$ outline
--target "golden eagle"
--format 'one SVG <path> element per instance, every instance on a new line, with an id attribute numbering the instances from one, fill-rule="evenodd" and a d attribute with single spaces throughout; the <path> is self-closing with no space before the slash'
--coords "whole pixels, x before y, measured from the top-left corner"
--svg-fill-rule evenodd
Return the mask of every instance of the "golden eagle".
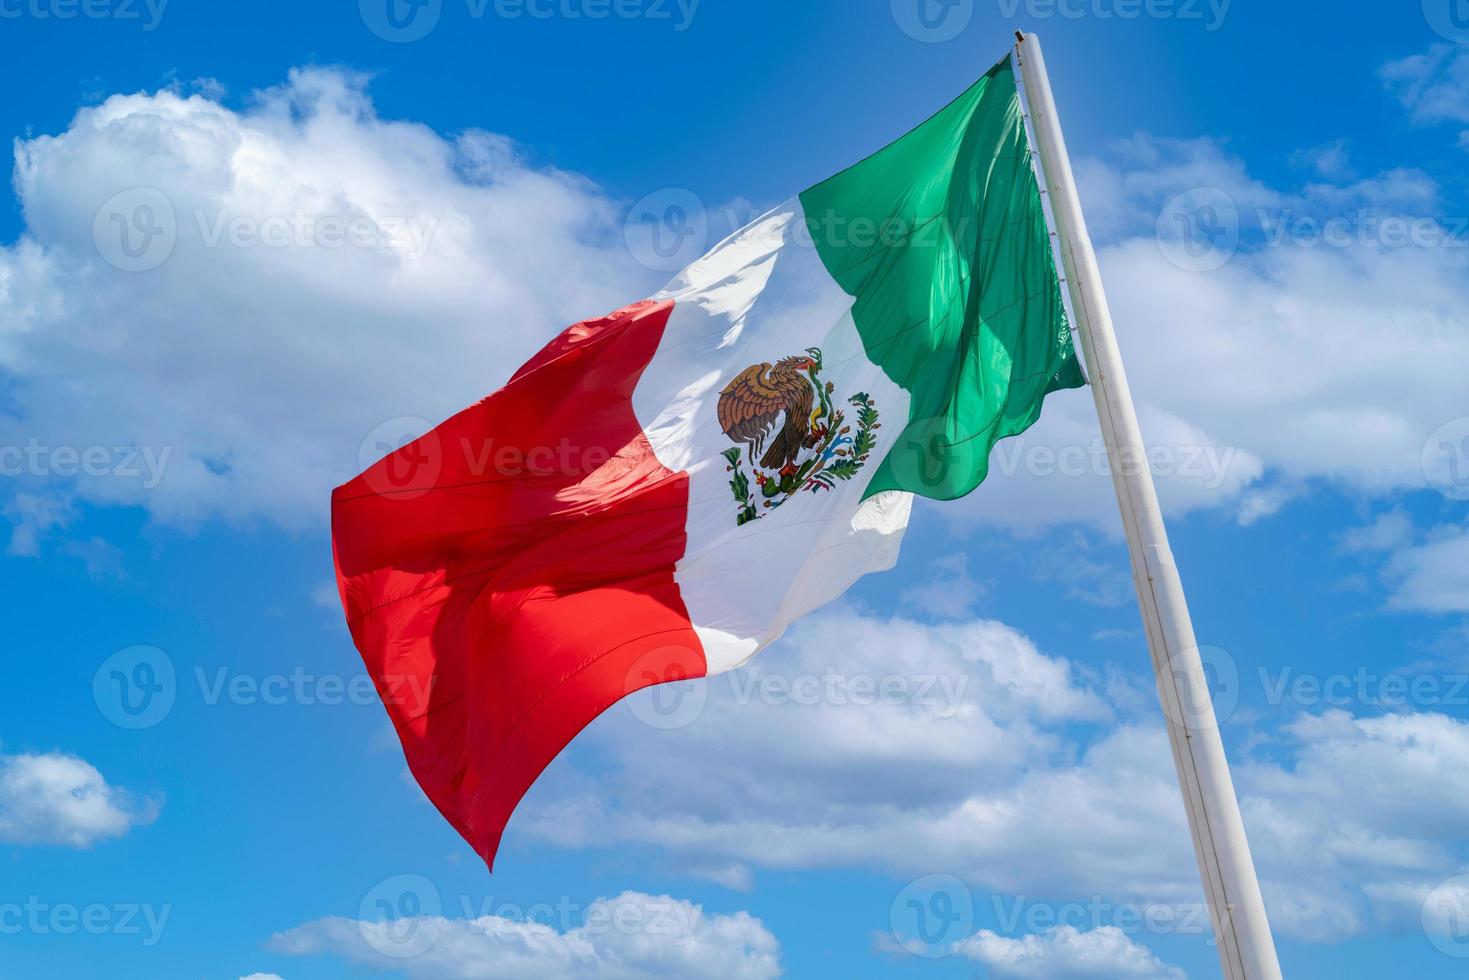
<path id="1" fill-rule="evenodd" d="M 758 464 L 765 469 L 777 469 L 783 474 L 795 473 L 795 463 L 802 448 L 812 446 L 812 411 L 815 392 L 811 380 L 802 373 L 819 365 L 811 356 L 784 357 L 774 365 L 764 363 L 746 368 L 722 390 L 717 409 L 721 429 L 730 440 L 748 445 L 752 461 L 761 450 L 784 412 L 784 422 Z"/>

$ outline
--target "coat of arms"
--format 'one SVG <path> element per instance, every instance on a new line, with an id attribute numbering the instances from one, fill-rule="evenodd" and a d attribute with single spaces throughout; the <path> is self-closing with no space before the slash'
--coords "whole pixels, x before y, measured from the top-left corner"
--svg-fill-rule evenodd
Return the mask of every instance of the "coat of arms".
<path id="1" fill-rule="evenodd" d="M 878 408 L 867 393 L 859 392 L 837 407 L 833 383 L 821 381 L 822 352 L 813 346 L 802 354 L 748 367 L 723 388 L 718 404 L 718 418 L 723 433 L 738 445 L 723 452 L 732 476 L 730 487 L 738 507 L 737 525 L 747 524 L 800 493 L 834 489 L 837 482 L 851 480 L 866 463 L 877 441 L 876 430 L 880 428 Z M 856 429 L 847 421 L 847 404 L 855 410 Z"/>

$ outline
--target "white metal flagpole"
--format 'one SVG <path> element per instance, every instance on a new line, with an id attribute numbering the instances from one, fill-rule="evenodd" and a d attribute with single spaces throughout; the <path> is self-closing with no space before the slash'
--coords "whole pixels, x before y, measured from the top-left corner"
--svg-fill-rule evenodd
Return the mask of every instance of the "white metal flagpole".
<path id="1" fill-rule="evenodd" d="M 1179 574 L 1173 559 L 1094 252 L 1083 217 L 1038 38 L 1025 33 L 1014 48 L 1023 102 L 1040 160 L 1043 186 L 1054 220 L 1066 282 L 1082 344 L 1130 550 L 1134 576 L 1170 740 L 1226 980 L 1280 980 L 1281 972 Z"/>

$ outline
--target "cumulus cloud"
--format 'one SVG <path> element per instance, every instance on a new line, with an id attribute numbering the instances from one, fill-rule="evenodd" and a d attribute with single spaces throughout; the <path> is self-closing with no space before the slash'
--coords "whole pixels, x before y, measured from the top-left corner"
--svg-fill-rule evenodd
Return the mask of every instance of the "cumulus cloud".
<path id="1" fill-rule="evenodd" d="M 1152 242 L 1133 241 L 1108 250 L 1107 271 L 1119 319 L 1136 331 L 1130 363 L 1145 396 L 1196 422 L 1227 445 L 1239 446 L 1290 480 L 1326 479 L 1369 494 L 1426 486 L 1421 460 L 1424 443 L 1441 424 L 1462 412 L 1462 398 L 1444 365 L 1469 355 L 1469 333 L 1458 319 L 1463 305 L 1464 258 L 1457 250 L 1312 250 L 1289 247 L 1237 257 L 1232 264 L 1206 275 L 1170 266 Z M 1194 362 L 1196 370 L 1180 371 L 1180 356 Z"/>
<path id="2" fill-rule="evenodd" d="M 638 266 L 622 238 L 619 204 L 589 180 L 528 161 L 506 138 L 477 130 L 450 137 L 377 115 L 361 75 L 312 68 L 232 109 L 214 95 L 120 94 L 79 112 L 66 131 L 17 143 L 16 184 L 27 231 L 0 254 L 0 366 L 16 383 L 17 412 L 0 421 L 0 444 L 24 448 L 27 472 L 58 477 L 85 500 L 143 505 L 161 522 L 262 518 L 294 527 L 321 521 L 328 489 L 386 450 L 495 388 L 523 358 L 569 322 L 615 308 L 655 288 L 664 275 Z M 1434 214 L 1439 188 L 1421 171 L 1401 168 L 1358 179 L 1341 167 L 1317 167 L 1311 185 L 1285 190 L 1264 184 L 1220 141 L 1135 136 L 1078 168 L 1164 504 L 1172 514 L 1223 506 L 1247 523 L 1266 518 L 1317 480 L 1371 494 L 1424 485 L 1418 457 L 1428 433 L 1463 411 L 1452 371 L 1469 353 L 1460 313 L 1469 303 L 1464 249 L 1386 245 L 1354 227 L 1344 248 L 1301 239 L 1299 219 Z M 1094 411 L 1085 391 L 1056 394 L 1033 432 L 999 450 L 990 483 L 946 515 L 1026 529 L 1067 521 L 1119 529 Z M 1168 201 L 1208 190 L 1227 200 L 1239 241 L 1225 265 L 1200 272 L 1171 263 L 1158 242 L 1176 234 Z M 13 554 L 35 553 L 45 535 L 69 521 L 66 498 L 46 500 L 11 506 Z M 1395 79 L 1457 77 L 1443 53 L 1389 71 Z M 1412 105 L 1446 105 L 1425 81 Z"/>
<path id="3" fill-rule="evenodd" d="M 511 829 L 569 846 L 598 846 L 618 841 L 659 845 L 691 866 L 726 861 L 768 869 L 866 865 L 906 876 L 940 867 L 996 890 L 1079 887 L 1088 892 L 1120 888 L 1135 894 L 1189 898 L 1189 844 L 1166 743 L 1156 731 L 1128 725 L 1113 729 L 1114 711 L 1092 681 L 1063 659 L 1044 655 L 1026 636 L 1001 623 L 979 619 L 930 625 L 851 614 L 815 616 L 795 626 L 789 639 L 737 673 L 634 696 L 598 722 L 586 744 L 599 755 L 595 781 L 560 763 Z M 1081 748 L 1065 732 L 1107 726 L 1093 744 Z M 670 781 L 671 772 L 715 772 L 718 778 Z M 1086 814 L 1086 835 L 1078 834 L 1077 814 Z M 833 649 L 842 651 L 839 667 L 832 666 Z"/>
<path id="4" fill-rule="evenodd" d="M 1096 895 L 1145 907 L 1168 902 L 1187 912 L 1200 901 L 1196 866 L 1168 745 L 1149 697 L 1043 653 L 1014 629 L 981 619 L 930 626 L 853 615 L 813 617 L 751 667 L 736 675 L 635 696 L 592 727 L 582 744 L 596 759 L 595 779 L 561 759 L 509 829 L 566 847 L 640 846 L 656 848 L 675 869 L 705 879 L 710 865 L 779 870 L 860 866 L 905 879 L 944 869 L 981 892 L 1084 900 Z M 1280 760 L 1237 763 L 1236 779 L 1272 916 L 1283 934 L 1322 942 L 1404 925 L 1416 901 L 1469 860 L 1459 760 L 1469 745 L 1469 724 L 1427 712 L 1360 718 L 1338 712 L 1300 717 L 1272 742 Z M 960 692 L 958 698 L 916 696 L 920 680 L 950 677 L 938 691 Z M 879 690 L 885 678 L 897 678 L 892 697 L 856 698 L 854 692 Z M 830 682 L 828 648 L 843 650 L 843 672 Z M 707 780 L 682 778 L 691 770 L 716 774 Z"/>
<path id="5" fill-rule="evenodd" d="M 983 965 L 994 980 L 1168 980 L 1187 980 L 1184 972 L 1159 960 L 1152 952 L 1132 940 L 1120 929 L 1106 926 L 1084 932 L 1070 926 L 1062 926 L 1048 932 L 1010 939 L 985 929 L 957 945 L 956 953 Z"/>
<path id="6" fill-rule="evenodd" d="M 1265 887 L 1277 927 L 1291 934 L 1322 941 L 1343 939 L 1377 924 L 1415 923 L 1425 897 L 1442 880 L 1458 872 L 1466 860 L 1465 826 L 1469 816 L 1469 779 L 1459 761 L 1469 746 L 1469 723 L 1431 712 L 1362 718 L 1338 710 L 1301 717 L 1287 731 L 1296 753 L 1293 767 L 1254 763 L 1240 773 L 1258 863 L 1267 870 Z"/>
<path id="7" fill-rule="evenodd" d="M 1285 189 L 1266 186 L 1220 141 L 1167 139 L 1139 135 L 1078 166 L 1078 177 L 1164 509 L 1174 516 L 1205 508 L 1226 508 L 1247 524 L 1266 518 L 1314 485 L 1325 484 L 1354 494 L 1383 495 L 1426 487 L 1422 458 L 1425 442 L 1444 422 L 1463 416 L 1462 385 L 1444 366 L 1469 359 L 1469 334 L 1461 311 L 1469 307 L 1469 250 L 1462 248 L 1463 230 L 1435 220 L 1442 208 L 1438 184 L 1423 171 L 1403 167 L 1358 179 L 1342 172 L 1316 174 L 1307 185 Z M 1089 392 L 1053 395 L 1038 426 L 998 452 L 991 480 L 954 512 L 979 521 L 1035 527 L 1071 520 L 1120 531 Z"/>
<path id="8" fill-rule="evenodd" d="M 661 277 L 636 265 L 623 242 L 618 206 L 585 178 L 528 162 L 506 138 L 477 130 L 446 138 L 421 125 L 378 117 L 359 75 L 312 68 L 232 109 L 209 97 L 171 92 L 115 96 L 79 112 L 65 132 L 17 142 L 15 184 L 27 228 L 19 241 L 0 250 L 0 367 L 10 378 L 16 409 L 0 419 L 0 445 L 10 446 L 23 475 L 69 485 L 86 500 L 141 505 L 164 522 L 260 518 L 295 527 L 323 520 L 328 490 L 385 451 L 499 386 L 522 360 L 567 324 L 621 306 L 654 288 Z M 9 508 L 19 526 L 11 553 L 33 553 L 40 536 L 66 519 L 65 506 L 36 499 Z"/>
<path id="9" fill-rule="evenodd" d="M 365 966 L 406 971 L 410 977 L 437 980 L 649 980 L 656 978 L 703 980 L 767 980 L 781 975 L 779 943 L 760 920 L 744 912 L 710 916 L 699 906 L 682 900 L 627 891 L 614 898 L 597 899 L 587 909 L 584 923 L 563 930 L 537 921 L 488 916 L 472 919 L 447 919 L 431 915 L 393 922 L 324 918 L 274 936 L 269 945 L 275 952 L 295 955 L 331 954 Z"/>
<path id="10" fill-rule="evenodd" d="M 51 495 L 21 492 L 14 495 L 0 511 L 12 524 L 12 535 L 6 553 L 15 556 L 34 557 L 40 554 L 41 541 L 52 529 L 69 524 L 75 517 L 75 510 L 69 501 Z"/>
<path id="11" fill-rule="evenodd" d="M 1380 77 L 1409 111 L 1414 120 L 1423 123 L 1453 122 L 1469 123 L 1469 59 L 1458 45 L 1437 44 L 1422 53 L 1388 63 L 1380 69 Z"/>
<path id="12" fill-rule="evenodd" d="M 1348 141 L 1344 139 L 1336 139 L 1306 150 L 1298 151 L 1291 155 L 1291 163 L 1296 166 L 1304 167 L 1314 172 L 1317 176 L 1334 181 L 1346 181 L 1356 176 L 1351 161 Z"/>
<path id="13" fill-rule="evenodd" d="M 1023 435 L 1003 442 L 996 449 L 987 481 L 963 501 L 927 508 L 942 517 L 961 524 L 980 523 L 1022 533 L 1037 532 L 1058 524 L 1082 523 L 1120 537 L 1122 532 L 1110 470 L 1090 390 L 1057 392 L 1049 397 L 1039 423 Z M 1169 514 L 1180 515 L 1196 510 L 1230 505 L 1265 476 L 1265 464 L 1255 453 L 1222 439 L 1176 413 L 1139 398 L 1138 410 L 1162 504 Z"/>
<path id="14" fill-rule="evenodd" d="M 1392 585 L 1389 606 L 1397 610 L 1437 613 L 1469 613 L 1469 527 L 1452 526 L 1435 530 L 1421 543 L 1401 548 L 1393 554 L 1384 571 Z"/>
<path id="15" fill-rule="evenodd" d="M 918 583 L 902 589 L 899 598 L 900 605 L 917 613 L 942 619 L 962 619 L 968 617 L 975 603 L 988 595 L 993 586 L 993 580 L 977 581 L 971 573 L 968 555 L 957 553 L 931 561 Z"/>
<path id="16" fill-rule="evenodd" d="M 1402 509 L 1395 509 L 1379 515 L 1369 524 L 1348 529 L 1339 536 L 1338 549 L 1347 554 L 1367 554 L 1391 551 L 1408 543 L 1413 536 L 1414 531 L 1411 517 Z"/>
<path id="17" fill-rule="evenodd" d="M 96 768 L 74 755 L 54 752 L 42 754 L 0 755 L 0 842 L 23 844 L 48 844 L 84 849 L 104 840 L 125 836 L 134 826 L 145 825 L 156 819 L 161 805 L 158 799 L 139 800 L 125 790 L 110 785 Z"/>
<path id="18" fill-rule="evenodd" d="M 1178 139 L 1141 134 L 1111 143 L 1108 157 L 1080 159 L 1076 164 L 1077 180 L 1086 210 L 1089 231 L 1098 242 L 1113 242 L 1155 233 L 1160 206 L 1173 195 L 1199 188 L 1217 188 L 1240 207 L 1249 208 L 1280 206 L 1286 196 L 1249 174 L 1246 164 L 1218 141 L 1210 138 Z"/>
<path id="19" fill-rule="evenodd" d="M 1378 575 L 1387 589 L 1387 608 L 1394 611 L 1439 614 L 1469 613 L 1469 527 L 1462 525 L 1445 525 L 1419 531 L 1405 511 L 1395 509 L 1377 516 L 1370 524 L 1346 530 L 1339 539 L 1339 548 L 1343 553 L 1368 557 L 1381 562 Z"/>

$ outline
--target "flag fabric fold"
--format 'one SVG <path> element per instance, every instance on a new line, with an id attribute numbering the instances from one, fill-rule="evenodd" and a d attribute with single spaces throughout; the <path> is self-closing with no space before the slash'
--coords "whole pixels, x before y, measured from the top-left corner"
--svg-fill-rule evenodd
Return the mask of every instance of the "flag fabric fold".
<path id="1" fill-rule="evenodd" d="M 651 299 L 566 330 L 513 376 L 504 388 L 380 461 L 333 494 L 332 525 L 338 584 L 354 640 L 389 710 L 414 777 L 449 821 L 491 865 L 511 813 L 539 774 L 583 727 L 624 696 L 648 686 L 732 670 L 779 637 L 794 620 L 839 596 L 861 576 L 894 564 L 914 495 L 951 500 L 983 481 L 993 445 L 1034 423 L 1046 393 L 1084 383 L 1069 329 L 1012 65 L 1008 58 L 936 116 L 883 150 L 776 208 L 714 248 Z"/>

